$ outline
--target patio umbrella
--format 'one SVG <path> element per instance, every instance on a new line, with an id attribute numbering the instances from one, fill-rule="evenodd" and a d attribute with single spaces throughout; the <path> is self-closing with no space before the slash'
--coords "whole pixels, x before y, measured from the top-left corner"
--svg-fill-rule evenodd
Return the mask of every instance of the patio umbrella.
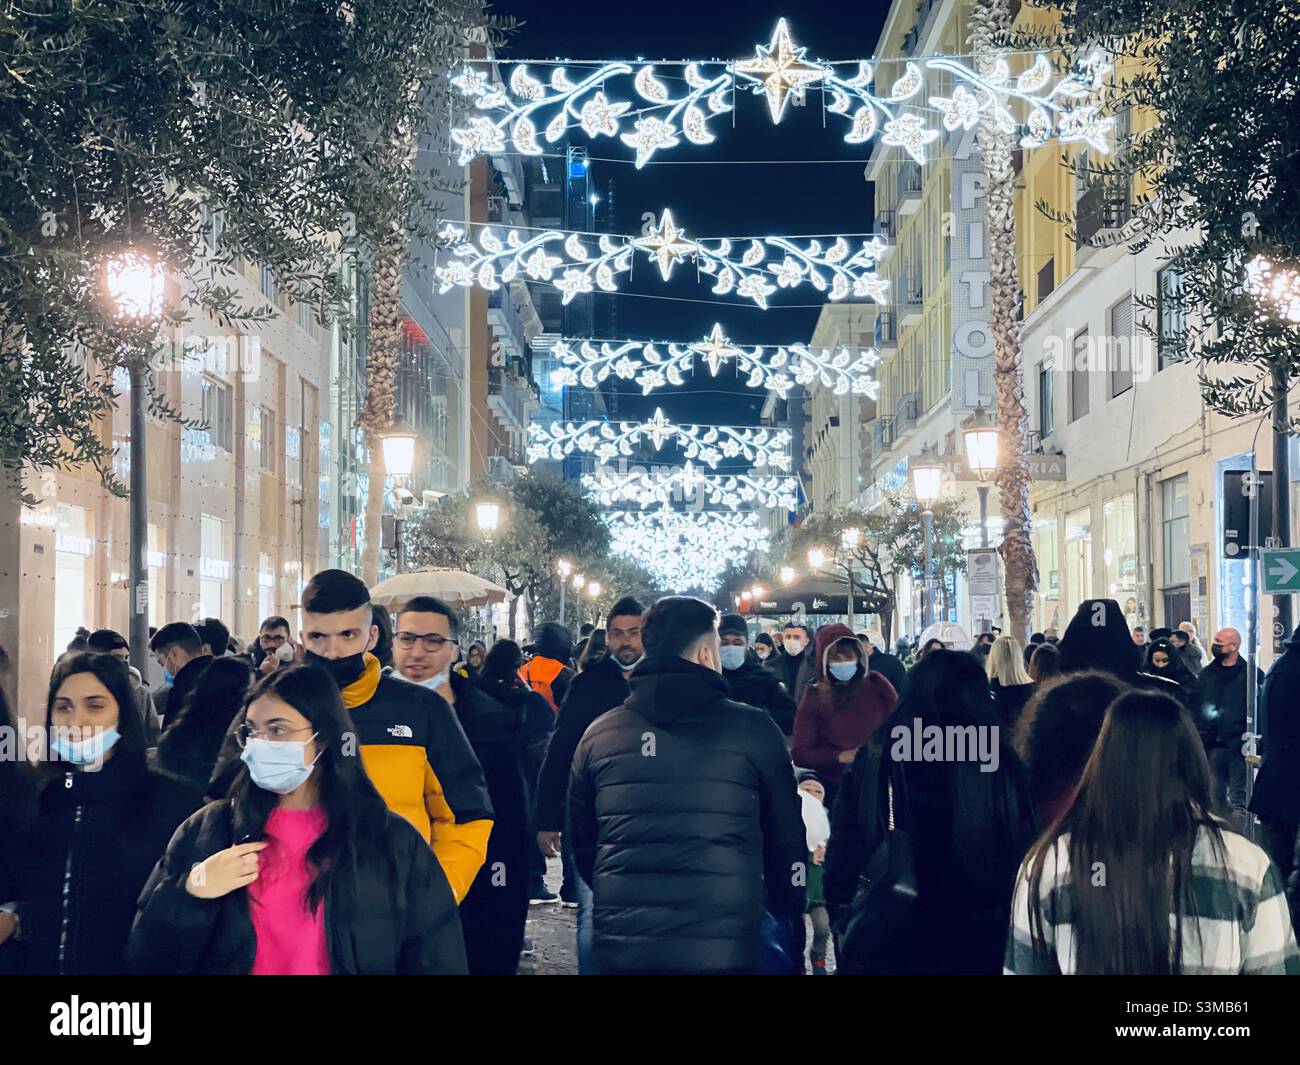
<path id="1" fill-rule="evenodd" d="M 391 610 L 402 606 L 411 599 L 420 596 L 434 596 L 454 607 L 470 607 L 502 602 L 510 595 L 505 588 L 469 572 L 446 568 L 437 568 L 402 573 L 381 582 L 371 589 L 371 602 Z"/>
<path id="2" fill-rule="evenodd" d="M 917 638 L 916 647 L 923 647 L 928 640 L 937 639 L 944 643 L 948 649 L 957 650 L 970 650 L 973 645 L 973 640 L 960 625 L 949 622 L 937 622 L 925 629 Z"/>

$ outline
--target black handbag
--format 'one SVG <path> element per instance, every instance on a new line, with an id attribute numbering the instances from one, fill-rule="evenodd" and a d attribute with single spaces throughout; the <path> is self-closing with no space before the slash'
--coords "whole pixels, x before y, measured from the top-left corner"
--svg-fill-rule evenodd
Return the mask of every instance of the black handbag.
<path id="1" fill-rule="evenodd" d="M 918 893 L 912 839 L 900 823 L 906 818 L 907 802 L 902 777 L 891 760 L 888 764 L 885 783 L 886 807 L 882 837 L 868 860 L 846 911 L 837 946 L 838 956 L 846 970 L 860 973 L 892 971 L 891 946 L 909 926 L 917 903 Z M 862 812 L 864 829 L 878 824 L 881 759 L 878 753 L 870 762 L 863 788 Z"/>

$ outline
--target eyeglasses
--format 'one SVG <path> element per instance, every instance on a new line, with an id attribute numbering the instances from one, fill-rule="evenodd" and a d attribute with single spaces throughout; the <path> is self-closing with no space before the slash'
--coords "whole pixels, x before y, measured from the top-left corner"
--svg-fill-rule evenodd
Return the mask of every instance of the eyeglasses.
<path id="1" fill-rule="evenodd" d="M 448 638 L 438 634 L 419 634 L 404 631 L 400 631 L 394 634 L 394 643 L 406 649 L 411 649 L 419 640 L 426 651 L 437 652 L 446 644 L 452 641 Z"/>
<path id="2" fill-rule="evenodd" d="M 252 739 L 263 739 L 275 741 L 283 740 L 291 736 L 305 732 L 311 732 L 313 738 L 316 734 L 311 726 L 295 729 L 289 728 L 282 724 L 274 724 L 266 731 L 260 730 L 250 723 L 246 722 L 238 727 L 235 734 L 238 743 L 241 748 L 246 746 L 247 742 Z"/>

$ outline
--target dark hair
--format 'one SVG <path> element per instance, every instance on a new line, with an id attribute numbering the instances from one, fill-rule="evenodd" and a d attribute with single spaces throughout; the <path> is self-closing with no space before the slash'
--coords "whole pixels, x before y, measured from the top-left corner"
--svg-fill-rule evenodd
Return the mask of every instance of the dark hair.
<path id="1" fill-rule="evenodd" d="M 1046 950 L 1040 890 L 1045 863 L 1068 835 L 1068 883 L 1071 890 L 1070 922 L 1075 946 L 1076 970 L 1081 974 L 1180 974 L 1183 970 L 1183 924 L 1190 917 L 1198 939 L 1202 933 L 1199 914 L 1206 901 L 1197 897 L 1192 858 L 1201 830 L 1209 834 L 1212 852 L 1221 863 L 1227 858 L 1223 832 L 1210 813 L 1213 802 L 1212 778 L 1203 746 L 1190 718 L 1176 700 L 1159 693 L 1137 690 L 1124 693 L 1108 705 L 1095 746 L 1084 768 L 1076 801 L 1035 843 L 1027 858 L 1030 933 L 1036 949 Z M 1098 862 L 1105 863 L 1106 888 L 1098 891 L 1092 879 Z M 1168 870 L 1167 875 L 1153 875 L 1153 870 Z"/>
<path id="2" fill-rule="evenodd" d="M 205 666 L 184 700 L 178 712 L 158 741 L 158 765 L 204 788 L 217 761 L 226 735 L 242 705 L 252 679 L 252 672 L 246 658 L 226 656 L 216 658 Z"/>
<path id="3" fill-rule="evenodd" d="M 1029 658 L 1028 669 L 1031 680 L 1039 682 L 1061 674 L 1061 656 L 1058 646 L 1046 643 L 1031 645 L 1033 649 Z"/>
<path id="4" fill-rule="evenodd" d="M 755 638 L 754 642 L 756 647 L 759 644 L 763 644 L 771 648 L 775 649 L 775 644 L 771 635 L 766 632 L 760 632 Z"/>
<path id="5" fill-rule="evenodd" d="M 791 620 L 783 626 L 783 631 L 793 628 L 802 630 L 807 640 L 812 641 L 812 633 L 809 627 L 805 624 Z"/>
<path id="6" fill-rule="evenodd" d="M 120 738 L 113 749 L 113 758 L 144 766 L 146 745 L 143 722 L 137 709 L 127 665 L 113 655 L 79 652 L 65 659 L 54 668 L 47 697 L 45 723 L 47 730 L 52 726 L 53 705 L 61 687 L 72 676 L 85 673 L 93 674 L 108 690 L 118 706 L 118 723 L 116 728 Z M 44 768 L 46 780 L 62 771 L 63 764 L 52 749 L 47 752 Z"/>
<path id="7" fill-rule="evenodd" d="M 1041 632 L 1033 632 L 1030 637 L 1030 644 L 1041 644 L 1045 642 L 1045 635 Z"/>
<path id="8" fill-rule="evenodd" d="M 86 636 L 76 635 L 68 644 L 66 650 L 70 652 L 81 652 L 86 650 L 88 637 Z"/>
<path id="9" fill-rule="evenodd" d="M 588 637 L 597 627 L 593 624 L 588 622 L 581 625 L 579 631 L 580 637 Z"/>
<path id="10" fill-rule="evenodd" d="M 1084 600 L 1069 623 L 1060 641 L 1063 671 L 1070 672 L 1088 669 L 1102 669 L 1113 673 L 1122 680 L 1130 682 L 1138 671 L 1142 651 L 1133 642 L 1118 601 L 1108 598 Z"/>
<path id="11" fill-rule="evenodd" d="M 281 628 L 292 631 L 288 620 L 281 616 L 272 615 L 264 619 L 259 626 L 259 634 L 262 630 Z"/>
<path id="12" fill-rule="evenodd" d="M 607 651 L 607 637 L 604 628 L 594 628 L 588 636 L 586 644 L 576 664 L 579 671 L 601 658 Z"/>
<path id="13" fill-rule="evenodd" d="M 669 596 L 659 599 L 645 616 L 642 634 L 646 653 L 665 657 L 682 656 L 708 633 L 717 631 L 719 615 L 716 608 L 699 598 L 688 596 Z"/>
<path id="14" fill-rule="evenodd" d="M 613 604 L 607 615 L 606 628 L 615 617 L 634 616 L 639 617 L 646 614 L 646 608 L 633 596 L 623 596 Z"/>
<path id="15" fill-rule="evenodd" d="M 1016 725 L 1014 744 L 1026 767 L 1033 799 L 1041 807 L 1075 789 L 1096 740 L 1107 706 L 1125 690 L 1124 685 L 1110 673 L 1098 670 L 1056 676 L 1040 687 L 1026 705 Z M 1055 651 L 1050 645 L 1044 645 L 1034 656 Z"/>
<path id="16" fill-rule="evenodd" d="M 340 569 L 326 569 L 315 574 L 303 590 L 301 598 L 303 611 L 315 614 L 330 614 L 356 610 L 370 604 L 370 594 L 365 584 L 357 577 Z"/>
<path id="17" fill-rule="evenodd" d="M 1148 645 L 1145 657 L 1144 670 L 1166 678 L 1184 687 L 1195 686 L 1196 677 L 1185 663 L 1179 649 L 1174 645 L 1170 636 L 1164 636 L 1153 641 Z M 1162 651 L 1169 659 L 1168 665 L 1161 671 L 1152 661 L 1154 655 Z"/>
<path id="18" fill-rule="evenodd" d="M 1178 640 L 1180 645 L 1179 650 L 1190 644 L 1191 639 L 1190 634 L 1182 630 L 1174 630 L 1170 632 L 1168 639 L 1171 641 Z"/>
<path id="19" fill-rule="evenodd" d="M 438 614 L 443 616 L 447 619 L 451 638 L 456 639 L 459 635 L 459 619 L 452 607 L 440 598 L 421 595 L 411 599 L 397 611 L 397 620 L 400 625 L 400 620 L 405 614 L 413 612 Z"/>
<path id="20" fill-rule="evenodd" d="M 307 893 L 307 904 L 313 911 L 328 894 L 342 903 L 345 911 L 334 915 L 333 920 L 352 918 L 358 904 L 356 886 L 359 850 L 375 845 L 385 834 L 389 811 L 366 772 L 355 744 L 344 750 L 344 740 L 356 737 L 335 680 L 324 670 L 313 666 L 291 665 L 278 669 L 261 680 L 245 697 L 242 713 L 244 719 L 251 704 L 262 697 L 274 698 L 292 707 L 306 718 L 315 732 L 319 755 L 314 772 L 320 809 L 326 814 L 326 828 L 309 849 L 306 858 L 315 871 Z M 255 837 L 261 835 L 268 817 L 278 804 L 279 796 L 254 785 L 246 766 L 241 765 L 228 793 L 233 805 L 248 817 Z"/>
<path id="21" fill-rule="evenodd" d="M 184 622 L 174 622 L 162 626 L 152 638 L 149 645 L 151 652 L 164 653 L 175 645 L 192 657 L 201 653 L 203 641 L 194 626 Z"/>
<path id="22" fill-rule="evenodd" d="M 393 627 L 390 617 L 386 608 L 372 604 L 372 624 L 378 629 L 378 636 L 375 644 L 370 651 L 379 661 L 381 668 L 393 666 Z"/>
<path id="23" fill-rule="evenodd" d="M 116 631 L 109 629 L 100 629 L 92 633 L 85 642 L 85 650 L 94 653 L 109 653 L 117 649 L 128 648 L 128 641 Z"/>
<path id="24" fill-rule="evenodd" d="M 520 646 L 515 640 L 501 639 L 496 641 L 486 654 L 478 675 L 478 680 L 481 686 L 492 685 L 511 686 L 523 662 L 523 656 Z"/>
<path id="25" fill-rule="evenodd" d="M 203 644 L 207 644 L 214 656 L 222 656 L 228 651 L 230 640 L 230 633 L 228 627 L 218 619 L 209 617 L 200 619 L 194 626 Z"/>

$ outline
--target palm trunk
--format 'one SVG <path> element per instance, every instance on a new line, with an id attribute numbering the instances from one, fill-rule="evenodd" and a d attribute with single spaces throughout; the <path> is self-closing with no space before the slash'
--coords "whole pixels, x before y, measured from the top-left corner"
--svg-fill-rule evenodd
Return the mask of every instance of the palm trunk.
<path id="1" fill-rule="evenodd" d="M 979 139 L 987 175 L 987 202 L 991 275 L 991 327 L 995 344 L 996 421 L 999 435 L 999 460 L 996 478 L 1003 521 L 1003 538 L 999 549 L 1004 565 L 1008 633 L 1027 643 L 1038 576 L 1031 535 L 1027 449 L 1028 416 L 1025 405 L 1021 351 L 1021 312 L 1023 298 L 1016 256 L 1016 222 L 1014 204 L 1013 138 L 986 119 L 981 122 Z M 1010 17 L 1006 0 L 979 0 L 972 12 L 971 42 L 978 66 L 995 49 L 995 36 L 1010 30 Z"/>
<path id="2" fill-rule="evenodd" d="M 366 395 L 358 423 L 364 429 L 369 461 L 369 479 L 364 521 L 365 544 L 362 562 L 362 578 L 369 587 L 378 582 L 385 476 L 380 433 L 393 423 L 396 399 L 396 377 L 400 355 L 401 319 L 400 294 L 408 247 L 408 236 L 405 227 L 399 227 L 380 245 L 373 265 L 366 361 Z"/>

